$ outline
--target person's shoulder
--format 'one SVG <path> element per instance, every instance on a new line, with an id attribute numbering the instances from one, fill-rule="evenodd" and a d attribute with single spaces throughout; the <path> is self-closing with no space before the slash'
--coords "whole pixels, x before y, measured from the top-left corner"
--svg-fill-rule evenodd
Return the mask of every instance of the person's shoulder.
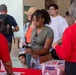
<path id="1" fill-rule="evenodd" d="M 25 28 L 27 28 L 30 24 L 30 22 L 26 22 L 23 26 Z"/>
<path id="2" fill-rule="evenodd" d="M 1 32 L 0 34 L 0 38 L 3 38 L 4 36 Z"/>
<path id="3" fill-rule="evenodd" d="M 73 24 L 65 29 L 65 31 L 68 31 L 69 33 L 74 30 L 76 30 L 75 27 L 76 29 L 76 23 Z"/>
<path id="4" fill-rule="evenodd" d="M 1 39 L 6 40 L 5 36 L 1 33 L 0 34 L 0 38 L 1 42 L 3 40 Z"/>
<path id="5" fill-rule="evenodd" d="M 48 26 L 50 25 L 45 25 L 46 30 L 47 29 L 52 29 Z"/>
<path id="6" fill-rule="evenodd" d="M 29 25 L 30 23 L 31 22 L 27 22 L 23 25 Z"/>
<path id="7" fill-rule="evenodd" d="M 45 30 L 53 31 L 51 27 L 50 29 L 50 27 L 45 25 Z"/>
<path id="8" fill-rule="evenodd" d="M 9 17 L 14 17 L 8 14 L 6 15 Z"/>
<path id="9" fill-rule="evenodd" d="M 10 15 L 7 14 L 8 18 L 10 19 L 14 19 L 14 17 Z"/>
<path id="10" fill-rule="evenodd" d="M 76 27 L 76 23 L 75 23 L 70 26 L 68 27 L 70 28 L 74 29 L 73 28 L 75 29 Z"/>
<path id="11" fill-rule="evenodd" d="M 66 19 L 62 16 L 59 15 L 60 23 L 65 23 L 63 24 L 67 23 Z M 67 25 L 68 27 L 68 24 Z"/>
<path id="12" fill-rule="evenodd" d="M 65 19 L 63 16 L 59 15 L 57 16 L 61 19 Z"/>

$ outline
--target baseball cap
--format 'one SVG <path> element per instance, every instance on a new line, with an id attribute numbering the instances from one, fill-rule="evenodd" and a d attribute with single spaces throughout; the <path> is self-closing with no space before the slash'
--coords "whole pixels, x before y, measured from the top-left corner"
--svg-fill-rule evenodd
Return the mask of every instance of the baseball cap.
<path id="1" fill-rule="evenodd" d="M 0 7 L 0 12 L 3 11 L 7 11 L 7 6 L 5 4 L 1 4 Z"/>

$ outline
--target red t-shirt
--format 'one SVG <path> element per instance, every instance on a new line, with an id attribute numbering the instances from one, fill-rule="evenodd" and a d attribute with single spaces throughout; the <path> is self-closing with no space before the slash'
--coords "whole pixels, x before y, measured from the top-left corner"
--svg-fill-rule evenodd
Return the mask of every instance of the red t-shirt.
<path id="1" fill-rule="evenodd" d="M 76 62 L 76 23 L 67 28 L 66 29 L 64 32 L 62 39 L 62 45 L 60 45 L 62 46 L 58 45 L 55 47 L 57 55 L 64 60 L 70 62 Z"/>
<path id="2" fill-rule="evenodd" d="M 9 50 L 8 45 L 8 43 L 5 37 L 0 33 L 0 60 L 3 60 L 1 61 L 6 62 L 10 60 Z"/>

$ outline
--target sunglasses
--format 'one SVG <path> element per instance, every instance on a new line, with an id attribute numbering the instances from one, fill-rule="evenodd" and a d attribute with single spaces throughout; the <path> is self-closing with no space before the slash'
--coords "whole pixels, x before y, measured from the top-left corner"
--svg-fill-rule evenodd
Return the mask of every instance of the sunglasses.
<path id="1" fill-rule="evenodd" d="M 35 33 L 32 43 L 34 46 L 36 44 L 38 35 L 36 34 Z"/>

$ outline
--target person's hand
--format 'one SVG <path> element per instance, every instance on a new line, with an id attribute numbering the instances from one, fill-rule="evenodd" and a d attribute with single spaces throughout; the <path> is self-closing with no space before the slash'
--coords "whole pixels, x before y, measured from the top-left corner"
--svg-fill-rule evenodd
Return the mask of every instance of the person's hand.
<path id="1" fill-rule="evenodd" d="M 62 42 L 62 38 L 61 38 L 56 42 L 59 44 L 63 43 Z"/>
<path id="2" fill-rule="evenodd" d="M 12 32 L 16 31 L 15 30 L 15 28 L 12 28 Z"/>
<path id="3" fill-rule="evenodd" d="M 22 41 L 22 45 L 26 45 L 25 40 L 23 43 Z"/>
<path id="4" fill-rule="evenodd" d="M 33 55 L 31 56 L 35 59 L 38 59 L 39 56 L 37 55 Z"/>
<path id="5" fill-rule="evenodd" d="M 10 74 L 13 75 L 15 75 L 15 73 Z"/>
<path id="6" fill-rule="evenodd" d="M 53 44 L 52 43 L 52 48 L 56 49 L 55 48 L 55 46 L 59 44 L 56 42 Z"/>
<path id="7" fill-rule="evenodd" d="M 32 49 L 30 48 L 26 48 L 25 53 L 28 54 L 32 55 Z"/>
<path id="8" fill-rule="evenodd" d="M 15 75 L 15 73 L 11 72 L 13 73 L 7 74 L 8 75 Z"/>

